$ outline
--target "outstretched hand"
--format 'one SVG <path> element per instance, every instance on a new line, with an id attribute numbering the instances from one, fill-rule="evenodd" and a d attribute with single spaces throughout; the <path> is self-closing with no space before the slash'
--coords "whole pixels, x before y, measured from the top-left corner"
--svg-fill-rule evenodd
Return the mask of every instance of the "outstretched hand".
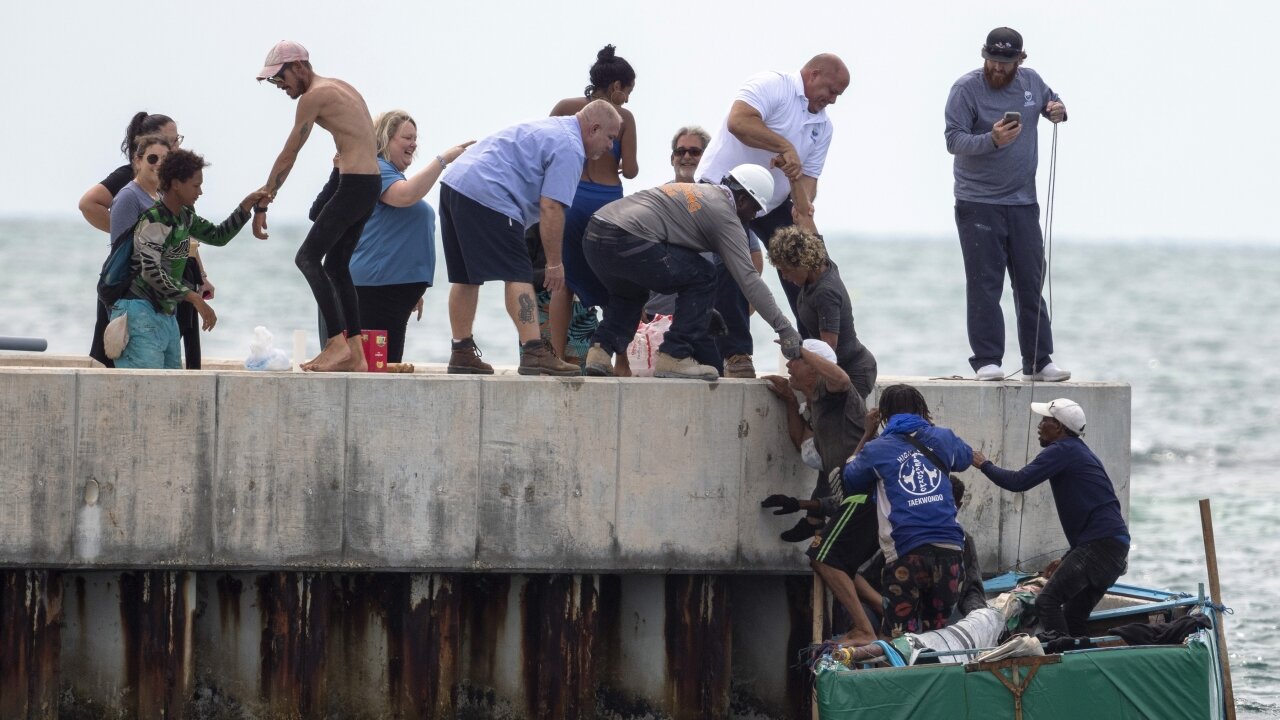
<path id="1" fill-rule="evenodd" d="M 441 158 L 447 163 L 451 164 L 471 145 L 476 141 L 471 140 L 452 147 L 444 151 L 440 154 Z"/>
<path id="2" fill-rule="evenodd" d="M 781 494 L 774 494 L 769 496 L 761 502 L 761 508 L 779 508 L 772 513 L 775 515 L 782 515 L 794 513 L 800 510 L 799 499 Z"/>

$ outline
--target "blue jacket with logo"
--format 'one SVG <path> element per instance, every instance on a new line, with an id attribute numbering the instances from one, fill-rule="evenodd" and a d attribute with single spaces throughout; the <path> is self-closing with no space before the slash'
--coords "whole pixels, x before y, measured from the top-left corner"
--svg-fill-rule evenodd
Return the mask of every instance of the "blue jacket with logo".
<path id="1" fill-rule="evenodd" d="M 963 549 L 964 533 L 957 521 L 952 488 L 948 475 L 969 468 L 973 450 L 949 429 L 936 427 L 915 414 L 899 414 L 891 417 L 880 437 L 870 442 L 844 469 L 843 476 L 846 495 L 874 491 L 879 523 L 880 544 L 887 562 L 892 562 L 924 545 L 934 544 Z M 910 433 L 950 467 L 938 468 L 917 448 L 903 437 Z"/>

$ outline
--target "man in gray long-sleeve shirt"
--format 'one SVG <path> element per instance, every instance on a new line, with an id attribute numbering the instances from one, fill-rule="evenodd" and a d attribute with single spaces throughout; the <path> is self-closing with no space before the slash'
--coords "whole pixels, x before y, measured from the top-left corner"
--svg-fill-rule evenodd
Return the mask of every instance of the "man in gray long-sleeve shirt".
<path id="1" fill-rule="evenodd" d="M 715 380 L 720 376 L 714 367 L 699 363 L 695 358 L 714 351 L 706 328 L 715 296 L 715 267 L 698 253 L 710 251 L 719 255 L 731 276 L 758 312 L 779 334 L 783 353 L 789 358 L 798 357 L 801 337 L 778 307 L 750 260 L 745 225 L 764 206 L 773 189 L 770 172 L 756 165 L 739 165 L 730 172 L 725 185 L 672 183 L 645 190 L 608 204 L 594 215 L 585 234 L 583 248 L 589 265 L 609 291 L 608 304 L 585 361 L 589 375 L 612 375 L 612 354 L 626 352 L 650 291 L 676 295 L 675 314 L 654 363 L 655 376 Z"/>
<path id="2" fill-rule="evenodd" d="M 969 358 L 978 380 L 1001 380 L 1005 338 L 1000 300 L 1006 267 L 1013 287 L 1023 378 L 1052 383 L 1069 379 L 1071 374 L 1051 361 L 1052 337 L 1047 308 L 1042 296 L 1045 261 L 1035 184 L 1038 156 L 1036 124 L 1041 115 L 1056 123 L 1066 120 L 1066 107 L 1035 71 L 1021 66 L 1026 57 L 1020 33 L 1004 26 L 991 31 L 982 50 L 984 66 L 961 77 L 951 88 L 945 111 L 947 150 L 954 155 L 955 213 L 966 271 L 968 335 L 973 355 Z"/>

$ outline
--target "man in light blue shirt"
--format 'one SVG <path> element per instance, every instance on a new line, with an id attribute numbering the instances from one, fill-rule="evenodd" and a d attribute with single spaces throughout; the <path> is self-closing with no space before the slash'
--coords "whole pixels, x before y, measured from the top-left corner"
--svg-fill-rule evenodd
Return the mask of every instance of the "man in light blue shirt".
<path id="1" fill-rule="evenodd" d="M 564 273 L 561 254 L 565 207 L 572 203 L 585 161 L 607 152 L 620 131 L 621 117 L 608 101 L 594 101 L 572 116 L 551 117 L 511 126 L 479 141 L 450 166 L 441 179 L 440 216 L 444 253 L 451 287 L 449 307 L 453 343 L 448 373 L 492 374 L 492 367 L 482 361 L 472 335 L 480 285 L 493 279 L 505 282 L 505 305 L 517 329 L 521 345 L 520 375 L 579 375 L 578 366 L 561 361 L 541 338 L 533 284 L 533 270 L 524 236 L 525 229 L 538 222 L 547 263 L 544 287 L 554 291 L 564 286 Z"/>
<path id="2" fill-rule="evenodd" d="M 973 355 L 969 358 L 977 380 L 998 381 L 1006 376 L 1001 367 L 1006 335 L 1000 303 L 1007 268 L 1014 295 L 1022 370 L 1025 379 L 1052 382 L 1068 380 L 1071 374 L 1051 361 L 1052 337 L 1047 308 L 1042 296 L 1045 261 L 1035 183 L 1038 155 L 1036 126 L 1041 115 L 1056 123 L 1066 120 L 1066 107 L 1035 71 L 1021 66 L 1026 57 L 1021 34 L 1004 26 L 991 31 L 982 50 L 984 66 L 961 77 L 952 86 L 945 109 L 947 150 L 954 155 L 955 214 L 966 272 L 968 337 Z"/>

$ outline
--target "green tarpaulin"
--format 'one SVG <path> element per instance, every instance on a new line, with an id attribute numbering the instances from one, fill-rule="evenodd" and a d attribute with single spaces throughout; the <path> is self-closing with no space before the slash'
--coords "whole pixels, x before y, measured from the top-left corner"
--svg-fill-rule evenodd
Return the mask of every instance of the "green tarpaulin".
<path id="1" fill-rule="evenodd" d="M 1130 647 L 1066 653 L 1057 664 L 1042 664 L 1023 695 L 1023 720 L 1133 719 L 1172 720 L 1183 718 L 1199 720 L 1218 717 L 1216 682 L 1218 672 L 1209 645 L 1194 640 L 1184 647 Z M 918 718 L 969 718 L 974 719 L 1015 718 L 1014 695 L 990 671 L 966 672 L 964 665 L 952 664 L 821 673 L 817 679 L 818 702 L 823 720 Z M 1025 679 L 1028 669 L 1018 670 Z M 1001 670 L 1009 678 L 1010 669 Z"/>

